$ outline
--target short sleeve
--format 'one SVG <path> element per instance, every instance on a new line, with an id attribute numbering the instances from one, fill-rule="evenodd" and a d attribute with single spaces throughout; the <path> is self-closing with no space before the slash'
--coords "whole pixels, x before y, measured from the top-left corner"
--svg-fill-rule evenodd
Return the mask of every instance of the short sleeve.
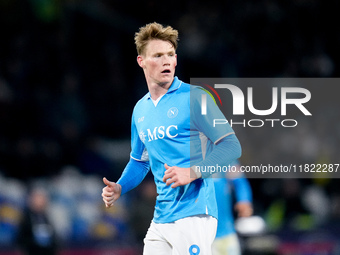
<path id="1" fill-rule="evenodd" d="M 130 157 L 138 161 L 145 161 L 143 162 L 149 161 L 148 153 L 146 149 L 145 144 L 141 141 L 134 119 L 134 115 L 132 116 L 131 127 L 131 152 Z"/>

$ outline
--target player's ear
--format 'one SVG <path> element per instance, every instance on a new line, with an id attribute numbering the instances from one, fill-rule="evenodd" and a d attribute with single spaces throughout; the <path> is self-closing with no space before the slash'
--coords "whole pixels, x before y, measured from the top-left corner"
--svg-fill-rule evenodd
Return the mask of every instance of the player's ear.
<path id="1" fill-rule="evenodd" d="M 142 68 L 144 68 L 144 64 L 143 57 L 140 55 L 137 56 L 137 61 L 138 65 Z"/>

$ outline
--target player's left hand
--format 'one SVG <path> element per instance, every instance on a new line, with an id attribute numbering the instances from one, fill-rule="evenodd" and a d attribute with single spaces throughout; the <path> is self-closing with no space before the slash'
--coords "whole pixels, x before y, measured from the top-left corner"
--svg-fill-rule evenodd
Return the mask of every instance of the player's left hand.
<path id="1" fill-rule="evenodd" d="M 235 209 L 238 213 L 238 217 L 248 217 L 252 215 L 253 214 L 253 210 L 252 205 L 250 202 L 239 202 L 235 204 Z"/>
<path id="2" fill-rule="evenodd" d="M 164 166 L 166 170 L 163 179 L 163 183 L 164 181 L 168 187 L 172 183 L 171 187 L 174 188 L 188 184 L 197 179 L 196 175 L 192 169 L 190 168 L 183 168 L 175 166 L 170 167 L 166 164 L 164 164 Z"/>

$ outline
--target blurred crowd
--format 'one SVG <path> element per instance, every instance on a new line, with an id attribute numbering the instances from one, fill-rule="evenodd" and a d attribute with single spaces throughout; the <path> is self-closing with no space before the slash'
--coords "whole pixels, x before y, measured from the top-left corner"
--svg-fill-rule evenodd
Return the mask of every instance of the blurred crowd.
<path id="1" fill-rule="evenodd" d="M 24 251 L 27 247 L 31 247 L 33 242 L 41 242 L 41 247 L 49 247 L 49 243 L 42 242 L 49 238 L 46 232 L 39 233 L 37 227 L 49 225 L 49 230 L 53 235 L 53 240 L 49 240 L 53 244 L 50 251 L 41 254 L 53 254 L 52 249 L 55 251 L 71 247 L 89 248 L 111 246 L 133 246 L 138 243 L 133 214 L 135 210 L 129 206 L 131 199 L 128 195 L 118 202 L 114 208 L 107 209 L 100 198 L 102 186 L 102 179 L 97 175 L 82 175 L 77 168 L 69 166 L 63 168 L 58 176 L 51 178 L 37 178 L 29 183 L 25 183 L 16 179 L 0 176 L 0 250 L 12 247 Z M 40 215 L 47 218 L 44 222 L 34 222 L 34 215 Z M 34 252 L 28 254 L 39 254 L 41 253 Z M 43 198 L 39 195 L 39 192 L 43 194 Z"/>
<path id="2" fill-rule="evenodd" d="M 136 52 L 133 40 L 134 33 L 140 26 L 153 21 L 171 25 L 179 30 L 180 36 L 177 75 L 188 83 L 192 77 L 339 77 L 340 52 L 338 48 L 340 37 L 336 27 L 340 2 L 333 0 L 328 1 L 314 0 L 282 1 L 278 0 L 244 1 L 173 1 L 165 5 L 160 1 L 135 1 L 132 9 L 130 1 L 30 0 L 0 0 L 0 21 L 2 25 L 0 44 L 0 245 L 12 242 L 21 210 L 24 206 L 25 191 L 31 183 L 43 178 L 51 196 L 51 212 L 58 221 L 59 233 L 64 237 L 74 236 L 74 241 L 95 238 L 121 236 L 129 231 L 124 217 L 129 213 L 124 206 L 113 212 L 103 210 L 100 195 L 102 176 L 117 180 L 129 156 L 130 119 L 133 105 L 147 90 L 142 72 L 136 63 Z M 263 129 L 251 134 L 241 129 L 236 131 L 243 147 L 244 155 L 242 159 L 244 164 L 255 164 L 263 160 L 292 160 L 301 159 L 313 163 L 322 162 L 337 163 L 340 142 L 339 104 L 335 98 L 320 100 L 312 122 L 301 123 L 300 129 L 275 131 L 280 140 L 269 140 L 261 147 L 264 136 L 268 135 L 268 130 Z M 295 180 L 253 179 L 251 183 L 254 190 L 255 210 L 266 218 L 273 230 L 278 230 L 291 215 L 312 215 L 313 219 L 302 217 L 298 223 L 291 223 L 304 229 L 338 220 L 340 216 L 340 193 L 336 180 L 322 179 Z M 113 234 L 106 224 L 114 225 L 118 235 Z M 14 227 L 7 226 L 8 221 L 15 222 Z M 281 216 L 276 214 L 283 211 L 287 212 Z"/>

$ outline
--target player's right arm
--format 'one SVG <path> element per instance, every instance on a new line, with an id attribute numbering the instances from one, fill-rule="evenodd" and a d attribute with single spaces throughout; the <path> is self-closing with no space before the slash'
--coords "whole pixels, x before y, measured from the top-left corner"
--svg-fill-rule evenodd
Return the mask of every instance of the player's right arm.
<path id="1" fill-rule="evenodd" d="M 148 161 L 140 161 L 130 158 L 129 162 L 125 168 L 120 178 L 117 183 L 109 181 L 104 176 L 103 181 L 107 186 L 103 188 L 102 193 L 103 200 L 107 208 L 108 207 L 112 206 L 115 201 L 122 195 L 126 193 L 134 188 L 140 184 L 147 174 L 150 168 Z"/>
<path id="2" fill-rule="evenodd" d="M 103 189 L 102 196 L 107 208 L 108 207 L 112 206 L 115 201 L 122 195 L 126 193 L 134 188 L 140 184 L 150 170 L 150 167 L 148 159 L 148 154 L 144 144 L 140 139 L 137 130 L 134 119 L 132 116 L 131 131 L 131 146 L 132 150 L 130 155 L 130 159 L 117 183 L 111 182 L 104 178 L 103 180 L 106 185 Z"/>

